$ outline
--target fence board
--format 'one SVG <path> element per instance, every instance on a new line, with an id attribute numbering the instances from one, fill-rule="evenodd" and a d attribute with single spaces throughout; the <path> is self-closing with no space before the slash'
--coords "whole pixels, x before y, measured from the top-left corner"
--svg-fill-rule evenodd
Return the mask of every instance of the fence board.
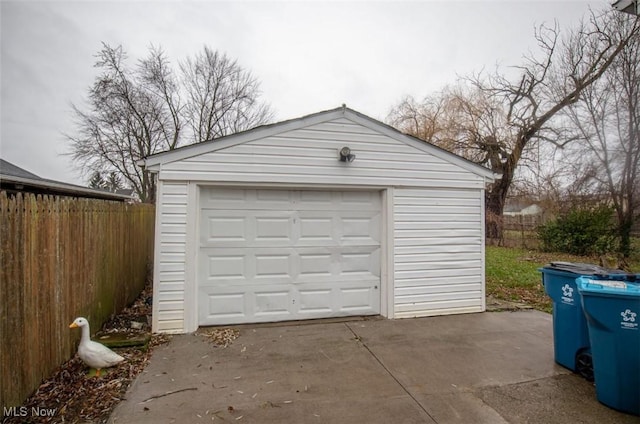
<path id="1" fill-rule="evenodd" d="M 155 213 L 152 205 L 142 204 L 131 205 L 101 200 L 25 195 L 8 196 L 2 191 L 0 200 L 0 407 L 19 406 L 56 367 L 74 355 L 80 333 L 69 330 L 68 325 L 76 316 L 86 316 L 91 323 L 93 332 L 98 330 L 104 321 L 134 300 L 143 287 L 152 258 Z"/>

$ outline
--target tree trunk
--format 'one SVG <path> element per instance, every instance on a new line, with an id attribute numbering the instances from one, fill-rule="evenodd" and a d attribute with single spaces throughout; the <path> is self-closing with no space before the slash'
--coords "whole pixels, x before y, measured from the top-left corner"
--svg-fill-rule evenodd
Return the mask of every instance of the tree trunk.
<path id="1" fill-rule="evenodd" d="M 631 251 L 631 232 L 633 225 L 633 211 L 627 211 L 623 216 L 620 221 L 618 232 L 620 237 L 620 241 L 619 252 L 625 259 L 630 257 Z"/>
<path id="2" fill-rule="evenodd" d="M 505 162 L 501 161 L 493 162 L 492 171 L 497 174 L 501 175 L 486 192 L 485 197 L 486 218 L 485 227 L 485 237 L 491 239 L 496 239 L 501 241 L 503 238 L 503 212 L 508 192 L 513 180 L 516 168 L 525 145 L 531 137 L 520 134 L 518 140 Z"/>
<path id="3" fill-rule="evenodd" d="M 498 180 L 492 188 L 486 192 L 485 197 L 486 218 L 485 237 L 491 239 L 503 240 L 503 224 L 502 219 L 508 186 L 504 184 L 504 176 L 502 179 Z"/>
<path id="4" fill-rule="evenodd" d="M 145 169 L 144 172 L 143 178 L 145 186 L 145 199 L 141 201 L 145 203 L 149 203 L 154 204 L 156 199 L 156 180 L 155 175 Z"/>

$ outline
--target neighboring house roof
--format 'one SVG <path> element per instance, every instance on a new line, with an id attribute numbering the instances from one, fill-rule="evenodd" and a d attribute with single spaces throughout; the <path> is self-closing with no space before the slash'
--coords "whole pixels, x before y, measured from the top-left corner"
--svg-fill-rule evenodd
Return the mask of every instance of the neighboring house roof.
<path id="1" fill-rule="evenodd" d="M 612 7 L 619 11 L 627 13 L 636 15 L 640 15 L 640 2 L 637 0 L 616 0 L 612 5 Z"/>
<path id="2" fill-rule="evenodd" d="M 135 191 L 133 189 L 129 188 L 127 189 L 118 189 L 114 192 L 117 194 L 132 197 L 135 193 Z"/>
<path id="3" fill-rule="evenodd" d="M 40 179 L 42 178 L 26 170 L 15 165 L 0 158 L 0 174 L 13 176 L 16 177 L 36 179 Z"/>
<path id="4" fill-rule="evenodd" d="M 160 171 L 161 164 L 181 160 L 248 142 L 340 118 L 345 118 L 399 141 L 410 145 L 420 150 L 433 155 L 492 181 L 497 177 L 491 170 L 441 148 L 412 136 L 405 134 L 392 127 L 349 108 L 343 105 L 342 107 L 312 114 L 298 118 L 258 127 L 231 135 L 212 140 L 185 146 L 172 150 L 151 155 L 136 163 L 154 172 Z"/>
<path id="5" fill-rule="evenodd" d="M 513 199 L 507 199 L 504 207 L 503 212 L 519 212 L 530 204 L 519 200 Z"/>
<path id="6" fill-rule="evenodd" d="M 73 197 L 94 198 L 106 200 L 125 201 L 132 200 L 131 196 L 113 193 L 107 191 L 90 188 L 42 178 L 5 160 L 0 159 L 0 189 L 10 192 L 24 192 L 48 195 L 57 195 Z"/>
<path id="7" fill-rule="evenodd" d="M 506 215 L 534 215 L 542 213 L 543 209 L 537 204 L 515 199 L 507 199 L 503 212 Z"/>

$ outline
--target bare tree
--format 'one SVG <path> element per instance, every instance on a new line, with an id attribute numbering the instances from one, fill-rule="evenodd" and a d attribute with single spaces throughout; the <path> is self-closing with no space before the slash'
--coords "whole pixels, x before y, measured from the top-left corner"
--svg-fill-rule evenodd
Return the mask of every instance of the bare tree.
<path id="1" fill-rule="evenodd" d="M 430 96 L 425 97 L 421 102 L 416 101 L 412 96 L 407 96 L 397 105 L 392 109 L 387 118 L 388 122 L 398 129 L 413 136 L 436 144 L 442 138 L 440 134 L 448 128 L 445 116 L 447 99 L 444 91 Z"/>
<path id="2" fill-rule="evenodd" d="M 640 38 L 640 34 L 636 34 L 615 59 L 601 80 L 593 84 L 581 93 L 579 101 L 569 107 L 566 112 L 579 132 L 579 140 L 566 149 L 567 166 L 572 168 L 581 187 L 591 194 L 602 192 L 607 193 L 616 213 L 620 243 L 620 253 L 627 258 L 631 252 L 631 228 L 640 215 Z M 623 25 L 632 25 L 629 21 Z"/>
<path id="3" fill-rule="evenodd" d="M 525 149 L 531 144 L 542 140 L 563 146 L 575 139 L 565 126 L 552 121 L 564 108 L 577 102 L 581 93 L 599 79 L 619 54 L 640 30 L 638 19 L 627 17 L 608 9 L 600 14 L 591 13 L 588 21 L 584 21 L 576 28 L 570 31 L 565 38 L 561 38 L 557 23 L 554 27 L 540 26 L 535 35 L 538 45 L 543 54 L 539 57 L 527 55 L 523 65 L 515 68 L 521 73 L 516 81 L 497 73 L 488 77 L 477 75 L 469 79 L 472 84 L 490 96 L 498 99 L 504 104 L 507 111 L 506 117 L 515 134 L 507 157 L 497 166 L 491 169 L 502 176 L 487 190 L 486 203 L 487 211 L 502 216 L 505 201 L 519 162 Z M 488 237 L 497 236 L 501 233 L 501 228 L 490 228 L 486 229 Z M 632 24 L 620 25 L 632 19 Z"/>
<path id="4" fill-rule="evenodd" d="M 230 59 L 225 55 L 205 47 L 203 51 L 193 59 L 189 58 L 181 65 L 183 76 L 183 82 L 187 93 L 186 118 L 193 132 L 194 138 L 201 141 L 210 140 L 233 133 L 246 130 L 260 123 L 268 122 L 274 117 L 268 106 L 259 102 L 259 83 L 250 73 L 239 66 L 236 61 Z"/>
<path id="5" fill-rule="evenodd" d="M 426 98 L 420 103 L 409 97 L 400 102 L 392 111 L 386 120 L 400 130 L 446 149 L 476 163 L 484 165 L 492 169 L 497 168 L 509 152 L 509 142 L 513 137 L 502 104 L 475 87 L 466 86 L 461 83 L 454 87 L 448 87 Z"/>
<path id="6" fill-rule="evenodd" d="M 151 47 L 147 56 L 132 67 L 127 66 L 127 57 L 121 46 L 114 48 L 104 43 L 97 57 L 96 66 L 101 72 L 89 90 L 87 111 L 72 105 L 77 124 L 77 134 L 66 136 L 71 144 L 71 155 L 83 172 L 108 174 L 115 171 L 134 189 L 141 201 L 150 202 L 155 201 L 155 180 L 149 172 L 136 166 L 137 161 L 152 154 L 175 149 L 181 145 L 204 141 L 266 123 L 271 117 L 270 107 L 258 101 L 259 83 L 234 62 L 205 47 L 205 53 L 194 60 L 189 59 L 180 67 L 181 73 L 177 75 L 161 48 Z M 202 79 L 218 80 L 217 84 L 201 85 Z M 222 58 L 216 61 L 204 60 L 209 56 Z M 201 125 L 200 122 L 214 122 L 211 126 Z M 198 66 L 197 74 L 189 71 Z M 194 129 L 190 135 L 184 128 Z M 195 82 L 188 78 L 199 78 Z"/>
<path id="7" fill-rule="evenodd" d="M 538 27 L 535 32 L 539 53 L 525 55 L 523 64 L 514 68 L 517 77 L 508 76 L 499 69 L 492 74 L 480 73 L 464 79 L 463 83 L 470 84 L 475 90 L 463 89 L 457 99 L 459 116 L 465 117 L 463 131 L 452 131 L 458 141 L 458 150 L 471 149 L 482 149 L 486 155 L 464 154 L 468 158 L 485 164 L 500 177 L 486 191 L 487 216 L 502 216 L 506 198 L 522 159 L 528 153 L 534 152 L 534 144 L 540 141 L 547 141 L 562 147 L 575 138 L 567 125 L 560 120 L 559 113 L 568 106 L 577 102 L 582 91 L 599 79 L 617 56 L 640 30 L 637 18 L 625 26 L 620 23 L 633 20 L 608 9 L 600 14 L 591 13 L 588 19 L 562 37 L 558 25 Z M 502 228 L 496 222 L 487 224 L 487 237 L 500 239 Z M 443 142 L 437 137 L 429 140 L 450 149 L 452 141 Z M 453 124 L 445 119 L 444 124 L 430 126 L 434 128 Z"/>

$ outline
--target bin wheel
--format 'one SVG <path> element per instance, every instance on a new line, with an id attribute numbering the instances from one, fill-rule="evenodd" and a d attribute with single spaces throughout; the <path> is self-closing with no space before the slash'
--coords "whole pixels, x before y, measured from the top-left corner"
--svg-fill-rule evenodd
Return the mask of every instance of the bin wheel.
<path id="1" fill-rule="evenodd" d="M 576 359 L 576 372 L 588 381 L 594 381 L 593 364 L 592 357 L 591 353 L 583 351 L 577 354 Z"/>

